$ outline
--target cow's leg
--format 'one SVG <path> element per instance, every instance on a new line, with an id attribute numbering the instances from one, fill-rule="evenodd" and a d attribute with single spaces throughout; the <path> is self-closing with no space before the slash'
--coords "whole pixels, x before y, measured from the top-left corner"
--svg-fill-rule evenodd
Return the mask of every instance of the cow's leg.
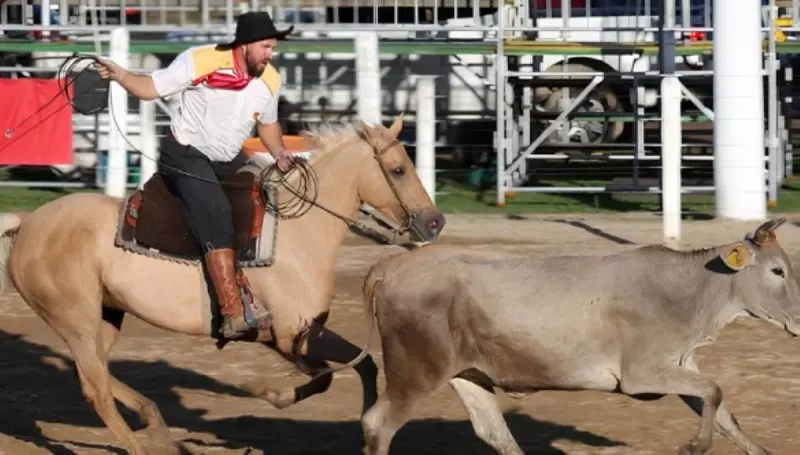
<path id="1" fill-rule="evenodd" d="M 717 411 L 716 418 L 717 429 L 727 438 L 731 441 L 743 452 L 749 455 L 768 455 L 770 452 L 749 438 L 743 431 L 734 415 L 729 412 L 724 403 L 721 403 Z M 680 395 L 680 398 L 693 410 L 701 416 L 703 404 L 701 400 L 693 396 Z"/>
<path id="2" fill-rule="evenodd" d="M 362 428 L 364 436 L 364 455 L 387 455 L 393 438 L 396 433 L 410 418 L 415 404 L 427 394 L 419 390 L 406 390 L 401 394 L 388 394 L 388 396 L 380 397 L 374 406 L 367 411 L 362 418 Z"/>
<path id="3" fill-rule="evenodd" d="M 376 404 L 365 413 L 361 420 L 364 437 L 364 455 L 387 455 L 393 438 L 397 431 L 411 418 L 414 407 L 421 400 L 446 383 L 446 377 L 434 382 L 430 382 L 422 377 L 426 374 L 419 371 L 420 378 L 414 381 L 407 381 L 393 377 L 392 373 L 387 371 L 387 386 L 386 393 L 377 400 Z M 417 370 L 410 367 L 414 363 L 408 363 L 404 368 L 408 370 Z"/>
<path id="4" fill-rule="evenodd" d="M 710 379 L 695 371 L 688 370 L 677 365 L 654 365 L 650 359 L 643 359 L 638 356 L 623 364 L 623 373 L 620 379 L 620 392 L 630 395 L 657 393 L 693 396 L 703 399 L 703 404 L 701 414 L 701 421 L 696 436 L 687 444 L 680 448 L 679 453 L 683 455 L 698 455 L 705 454 L 711 447 L 714 425 L 718 408 L 722 400 L 722 392 L 718 385 Z"/>
<path id="5" fill-rule="evenodd" d="M 478 437 L 496 450 L 500 455 L 525 455 L 515 440 L 506 423 L 493 392 L 476 383 L 463 378 L 455 377 L 448 382 L 459 396 L 468 412 L 475 432 Z"/>
<path id="6" fill-rule="evenodd" d="M 427 350 L 417 350 L 408 348 L 412 343 L 408 342 L 402 343 L 390 336 L 384 336 L 382 340 L 386 386 L 386 391 L 364 415 L 361 420 L 364 437 L 364 453 L 368 455 L 388 455 L 391 441 L 398 430 L 410 419 L 415 405 L 422 399 L 445 384 L 453 376 L 447 372 L 444 361 L 438 360 L 445 358 L 435 344 L 426 342 L 431 338 L 411 332 L 407 335 L 423 341 L 421 346 L 426 346 Z"/>
<path id="7" fill-rule="evenodd" d="M 749 455 L 765 455 L 769 453 L 767 450 L 749 438 L 741 428 L 735 416 L 728 411 L 724 403 L 721 403 L 717 411 L 716 418 L 717 429 L 727 438 L 733 442 L 740 450 Z M 700 416 L 702 413 L 703 403 L 697 397 L 681 395 L 681 399 L 693 410 Z M 693 359 L 687 359 L 684 364 L 686 368 L 695 371 L 700 371 Z"/>
<path id="8" fill-rule="evenodd" d="M 299 339 L 293 353 L 282 353 L 284 357 L 295 362 L 305 374 L 313 376 L 319 371 L 328 367 L 327 361 L 345 364 L 356 358 L 362 350 L 326 327 L 320 321 L 315 321 L 309 328 L 307 336 Z M 265 381 L 258 379 L 243 386 L 247 390 L 254 395 L 266 400 L 276 407 L 281 409 L 304 400 L 312 396 L 327 391 L 333 380 L 332 375 L 328 374 L 313 380 L 299 387 L 276 390 L 270 389 Z M 362 383 L 363 395 L 362 416 L 377 400 L 377 383 L 378 369 L 372 357 L 368 355 L 354 367 Z M 305 349 L 301 349 L 300 344 L 305 340 Z"/>

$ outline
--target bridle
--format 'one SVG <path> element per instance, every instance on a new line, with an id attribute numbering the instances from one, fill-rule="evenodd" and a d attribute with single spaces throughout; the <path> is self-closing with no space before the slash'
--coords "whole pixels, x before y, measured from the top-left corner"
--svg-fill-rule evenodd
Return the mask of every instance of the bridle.
<path id="1" fill-rule="evenodd" d="M 360 128 L 357 139 L 367 142 L 372 150 L 372 157 L 377 161 L 387 183 L 390 187 L 405 215 L 405 220 L 403 224 L 398 226 L 377 216 L 363 207 L 359 207 L 360 212 L 394 235 L 393 239 L 365 224 L 355 219 L 343 215 L 320 204 L 316 199 L 316 177 L 305 159 L 295 158 L 293 169 L 285 174 L 278 170 L 276 165 L 269 166 L 260 174 L 258 183 L 260 188 L 270 188 L 272 183 L 279 183 L 297 198 L 308 204 L 306 209 L 294 214 L 288 215 L 276 209 L 276 215 L 282 219 L 296 218 L 307 212 L 313 206 L 317 207 L 347 224 L 349 230 L 360 236 L 368 238 L 379 244 L 400 246 L 410 250 L 417 247 L 421 244 L 417 242 L 398 244 L 396 238 L 410 232 L 419 233 L 415 224 L 416 214 L 410 210 L 408 206 L 401 196 L 394 180 L 381 162 L 381 157 L 386 153 L 394 148 L 402 145 L 396 138 L 381 148 L 376 147 Z M 293 172 L 301 172 L 301 179 L 305 178 L 313 180 L 314 195 L 310 197 L 306 191 L 297 191 L 293 186 L 286 183 L 286 176 Z M 269 204 L 272 198 L 268 197 L 264 199 Z M 346 146 L 350 141 L 343 143 L 340 147 Z M 277 178 L 273 177 L 276 172 L 280 174 Z"/>
<path id="2" fill-rule="evenodd" d="M 350 230 L 359 235 L 367 237 L 380 244 L 390 244 L 410 248 L 417 246 L 421 243 L 407 243 L 399 245 L 387 236 L 360 222 L 331 210 L 316 201 L 316 194 L 310 198 L 302 191 L 297 191 L 291 185 L 287 185 L 285 175 L 273 164 L 262 171 L 257 178 L 262 193 L 270 181 L 280 182 L 292 194 L 306 203 L 319 208 L 345 222 Z M 400 142 L 394 139 L 384 147 L 378 150 L 362 129 L 358 129 L 358 139 L 363 140 L 369 144 L 383 174 L 404 212 L 406 216 L 405 222 L 400 226 L 395 226 L 359 206 L 359 211 L 375 221 L 378 225 L 394 234 L 395 238 L 411 231 L 420 234 L 414 223 L 416 216 L 408 207 L 399 192 L 393 180 L 380 161 L 381 156 L 396 146 L 401 146 Z M 59 93 L 32 114 L 23 119 L 22 123 L 40 112 L 60 96 L 64 96 L 68 101 L 59 108 L 69 105 L 81 113 L 88 114 L 96 112 L 85 112 L 77 107 L 67 88 L 74 83 L 75 77 L 64 84 L 59 84 Z M 88 61 L 97 62 L 96 56 L 73 53 L 72 59 L 66 59 L 59 69 L 57 74 L 64 75 L 63 79 L 67 80 L 67 75 L 73 73 L 79 62 Z M 304 160 L 296 159 L 294 168 L 300 171 L 302 176 L 308 177 L 315 183 L 316 178 L 312 170 Z M 3 132 L 10 139 L 14 137 L 3 149 L 11 145 L 44 121 L 42 119 L 18 136 L 14 132 L 18 125 Z M 211 183 L 215 182 L 173 167 L 172 170 L 186 176 Z M 142 152 L 128 140 L 127 136 L 123 134 L 123 138 L 133 150 L 137 150 L 144 157 L 151 160 L 156 160 Z M 275 209 L 276 216 L 283 219 L 294 218 L 303 214 L 307 209 L 298 214 L 288 216 Z M 110 108 L 111 118 L 119 132 L 121 129 Z M 96 88 L 92 84 L 77 94 L 81 94 Z M 88 65 L 77 72 L 79 76 L 91 66 Z M 276 179 L 270 177 L 276 171 L 281 175 Z M 267 197 L 266 203 L 276 202 Z M 162 166 L 172 167 L 163 163 L 158 163 Z M 109 97 L 109 107 L 112 102 Z M 109 82 L 105 82 L 106 88 Z"/>

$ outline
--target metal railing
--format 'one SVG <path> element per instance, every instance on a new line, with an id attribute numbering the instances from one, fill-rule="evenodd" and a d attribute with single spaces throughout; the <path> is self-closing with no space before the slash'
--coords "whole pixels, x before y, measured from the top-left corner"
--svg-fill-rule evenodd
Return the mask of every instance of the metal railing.
<path id="1" fill-rule="evenodd" d="M 466 70 L 454 78 L 476 75 L 479 81 L 471 80 L 462 84 L 474 86 L 482 101 L 469 99 L 476 105 L 487 104 L 498 118 L 497 132 L 505 162 L 519 162 L 515 169 L 504 169 L 497 178 L 515 181 L 526 174 L 526 156 L 532 156 L 530 149 L 542 145 L 526 126 L 537 115 L 533 91 L 528 88 L 520 98 L 526 108 L 520 116 L 502 98 L 514 96 L 505 83 L 508 78 L 565 80 L 579 78 L 602 81 L 621 79 L 631 82 L 659 74 L 654 56 L 642 57 L 634 46 L 656 42 L 660 0 L 572 0 L 581 7 L 561 8 L 558 0 L 473 1 L 467 0 L 282 0 L 269 2 L 258 0 L 162 0 L 155 1 L 135 0 L 49 0 L 50 5 L 57 5 L 58 21 L 52 16 L 34 23 L 0 26 L 6 32 L 64 32 L 77 39 L 92 38 L 121 24 L 130 30 L 133 39 L 148 33 L 160 40 L 196 42 L 226 39 L 233 35 L 233 20 L 237 14 L 250 10 L 269 10 L 280 26 L 295 24 L 301 36 L 310 39 L 332 37 L 350 38 L 353 31 L 378 30 L 382 37 L 427 39 L 438 38 L 484 41 L 495 45 L 501 66 L 496 73 L 492 68 L 496 55 L 454 55 L 446 71 Z M 310 93 L 324 93 L 327 99 L 333 99 L 326 90 L 341 82 L 348 70 L 338 71 L 344 62 L 355 57 L 351 54 L 332 60 L 295 54 L 281 61 L 289 75 L 303 73 L 305 80 L 287 77 L 286 92 L 294 101 L 303 102 Z M 516 58 L 519 68 L 505 67 L 513 56 L 506 52 L 506 44 L 495 39 L 499 33 L 506 38 L 516 37 L 535 44 L 559 41 L 632 44 L 630 55 L 592 56 L 582 54 L 580 49 L 562 53 L 551 51 L 538 54 L 534 51 Z M 713 34 L 710 11 L 713 0 L 676 0 L 675 37 L 682 42 L 704 41 Z M 570 107 L 579 104 L 580 90 L 565 89 L 566 103 L 559 115 L 550 119 L 548 133 L 570 122 Z M 547 71 L 561 62 L 575 61 L 576 57 L 605 62 L 606 66 L 575 71 L 569 70 Z M 792 27 L 783 27 L 783 31 L 797 31 L 800 0 L 776 1 L 775 5 L 784 9 L 780 14 L 791 19 Z M 643 153 L 648 146 L 641 135 L 635 141 L 632 154 L 615 159 L 656 159 Z M 0 24 L 8 15 L 7 9 L 19 1 L 9 0 L 0 7 Z M 693 68 L 676 73 L 683 76 L 700 76 L 709 71 Z M 771 116 L 771 135 L 781 133 Z M 506 189 L 519 190 L 515 185 L 499 185 L 500 194 Z M 770 94 L 770 112 L 775 116 L 774 94 Z M 312 82 L 319 68 L 319 91 Z M 504 24 L 498 25 L 498 11 L 503 11 Z M 403 64 L 408 66 L 417 56 L 407 56 Z M 79 14 L 70 17 L 69 7 L 76 7 Z M 652 98 L 642 86 L 641 99 Z M 763 29 L 774 33 L 774 23 Z M 513 117 L 521 122 L 520 126 L 508 121 Z M 387 113 L 397 107 L 383 105 Z M 549 158 L 549 154 L 537 154 L 538 159 Z M 774 78 L 775 68 L 767 70 Z M 353 89 L 344 86 L 339 92 Z M 400 79 L 408 75 L 391 75 Z M 765 23 L 775 18 L 765 17 Z"/>
<path id="2" fill-rule="evenodd" d="M 7 0 L 0 5 L 0 28 L 4 31 L 56 31 L 94 26 L 103 28 L 123 25 L 133 32 L 177 32 L 189 28 L 193 31 L 232 31 L 235 17 L 243 12 L 255 10 L 269 11 L 277 23 L 301 25 L 308 30 L 375 27 L 382 28 L 403 26 L 436 25 L 450 19 L 478 18 L 496 8 L 499 0 L 280 0 L 274 1 L 252 0 L 84 0 L 43 0 L 37 5 L 28 5 L 26 0 Z M 41 14 L 49 9 L 52 14 Z"/>

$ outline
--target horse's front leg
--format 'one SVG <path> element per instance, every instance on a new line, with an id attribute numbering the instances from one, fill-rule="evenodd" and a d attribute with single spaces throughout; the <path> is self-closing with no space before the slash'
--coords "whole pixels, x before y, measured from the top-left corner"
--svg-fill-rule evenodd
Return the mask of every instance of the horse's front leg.
<path id="1" fill-rule="evenodd" d="M 328 368 L 328 361 L 345 364 L 353 360 L 362 352 L 359 348 L 325 326 L 323 320 L 317 319 L 301 334 L 295 337 L 291 349 L 281 348 L 282 342 L 275 346 L 280 354 L 297 365 L 300 370 L 314 379 L 300 386 L 280 389 L 271 389 L 265 381 L 259 380 L 244 385 L 244 388 L 254 395 L 266 400 L 277 408 L 282 409 L 328 390 L 333 380 L 332 373 L 316 377 L 319 372 Z M 362 416 L 377 400 L 377 367 L 371 356 L 367 354 L 354 368 L 362 381 L 363 397 Z"/>
<path id="2" fill-rule="evenodd" d="M 360 355 L 361 349 L 320 323 L 314 322 L 311 327 L 307 339 L 307 358 L 324 362 L 328 361 L 343 364 L 351 362 Z M 377 402 L 377 385 L 378 369 L 371 355 L 367 355 L 353 367 L 359 376 L 362 384 L 363 398 L 362 415 Z M 326 378 L 332 375 L 325 375 Z"/>

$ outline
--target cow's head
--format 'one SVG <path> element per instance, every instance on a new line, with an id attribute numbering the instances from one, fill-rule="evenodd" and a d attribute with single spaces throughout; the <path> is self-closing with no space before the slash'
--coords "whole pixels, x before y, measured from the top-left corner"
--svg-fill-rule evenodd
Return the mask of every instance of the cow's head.
<path id="1" fill-rule="evenodd" d="M 775 231 L 786 220 L 782 218 L 765 222 L 751 235 L 746 236 L 744 240 L 727 246 L 722 250 L 720 258 L 729 269 L 734 272 L 732 298 L 744 306 L 745 311 L 757 318 L 768 321 L 783 328 L 795 336 L 800 335 L 800 288 L 788 256 L 778 242 Z"/>

